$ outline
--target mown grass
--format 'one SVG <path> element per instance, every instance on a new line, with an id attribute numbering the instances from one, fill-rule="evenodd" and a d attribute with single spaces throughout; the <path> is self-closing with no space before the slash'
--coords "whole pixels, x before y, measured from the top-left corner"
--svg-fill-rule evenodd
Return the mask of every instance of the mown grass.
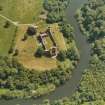
<path id="1" fill-rule="evenodd" d="M 9 50 L 12 43 L 13 38 L 15 35 L 16 27 L 14 25 L 10 24 L 11 25 L 7 28 L 4 28 L 5 23 L 6 21 L 0 17 L 0 56 L 4 56 L 8 55 L 8 50 Z"/>
<path id="2" fill-rule="evenodd" d="M 2 15 L 6 16 L 11 19 L 15 21 L 17 21 L 21 23 L 32 23 L 41 19 L 38 18 L 43 8 L 43 0 L 0 0 L 0 5 L 2 9 L 2 11 L 0 11 L 0 14 L 4 14 Z"/>

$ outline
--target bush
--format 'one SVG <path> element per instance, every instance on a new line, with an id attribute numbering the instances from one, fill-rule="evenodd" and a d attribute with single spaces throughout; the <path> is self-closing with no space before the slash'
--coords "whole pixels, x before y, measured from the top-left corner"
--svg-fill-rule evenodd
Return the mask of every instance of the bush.
<path id="1" fill-rule="evenodd" d="M 19 52 L 18 48 L 17 50 L 16 48 L 14 55 L 14 56 L 18 56 Z"/>
<path id="2" fill-rule="evenodd" d="M 44 53 L 44 49 L 41 47 L 39 47 L 36 52 L 35 55 L 37 57 L 42 57 Z"/>
<path id="3" fill-rule="evenodd" d="M 27 34 L 31 36 L 35 35 L 37 32 L 37 30 L 33 27 L 28 27 Z"/>
<path id="4" fill-rule="evenodd" d="M 10 24 L 10 22 L 8 21 L 6 21 L 4 27 L 5 28 L 9 28 Z"/>
<path id="5" fill-rule="evenodd" d="M 59 24 L 61 28 L 61 32 L 62 32 L 65 38 L 72 38 L 73 36 L 73 29 L 71 25 L 65 22 L 63 22 Z"/>
<path id="6" fill-rule="evenodd" d="M 24 34 L 24 39 L 23 37 L 22 41 L 26 41 L 28 37 L 27 34 Z"/>
<path id="7" fill-rule="evenodd" d="M 58 60 L 60 61 L 64 61 L 66 58 L 66 52 L 64 51 L 60 51 L 57 57 Z"/>

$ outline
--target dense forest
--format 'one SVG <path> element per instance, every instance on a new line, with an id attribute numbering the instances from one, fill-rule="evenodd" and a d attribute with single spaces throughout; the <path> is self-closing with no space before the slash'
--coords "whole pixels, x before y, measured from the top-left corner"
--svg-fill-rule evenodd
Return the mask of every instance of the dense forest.
<path id="1" fill-rule="evenodd" d="M 77 15 L 77 20 L 80 25 L 81 31 L 87 36 L 90 43 L 92 47 L 92 51 L 91 55 L 92 55 L 90 63 L 90 68 L 85 72 L 79 88 L 78 89 L 78 93 L 77 91 L 76 97 L 81 97 L 80 102 L 81 100 L 81 104 L 82 103 L 90 101 L 103 100 L 104 102 L 102 105 L 104 105 L 105 103 L 105 92 L 104 93 L 105 87 L 105 24 L 104 26 L 105 20 L 105 1 L 103 0 L 89 0 L 88 3 L 87 3 L 81 7 Z"/>
<path id="2" fill-rule="evenodd" d="M 71 0 L 45 0 L 44 7 L 48 12 L 47 18 L 47 22 L 51 23 L 56 22 L 62 21 L 64 19 L 65 15 L 65 10 L 68 6 L 69 5 Z"/>
<path id="3" fill-rule="evenodd" d="M 83 33 L 88 37 L 90 41 L 94 41 L 100 38 L 103 38 L 105 35 L 105 11 L 104 11 L 105 9 L 104 0 L 90 0 L 88 1 L 89 3 L 84 5 L 84 6 L 80 8 L 82 9 L 78 9 L 76 14 L 78 23 L 80 24 L 80 28 Z"/>

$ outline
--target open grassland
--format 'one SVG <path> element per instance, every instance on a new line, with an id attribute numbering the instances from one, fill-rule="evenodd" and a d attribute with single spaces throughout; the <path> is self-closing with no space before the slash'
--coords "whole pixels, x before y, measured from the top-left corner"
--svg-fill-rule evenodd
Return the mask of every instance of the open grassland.
<path id="1" fill-rule="evenodd" d="M 43 7 L 43 0 L 0 0 L 0 6 L 2 9 L 0 12 L 0 14 L 2 14 L 7 17 L 15 21 L 17 21 L 21 23 L 32 23 L 41 19 L 37 17 L 39 17 Z"/>
<path id="2" fill-rule="evenodd" d="M 14 25 L 10 24 L 11 25 L 7 28 L 4 28 L 4 26 L 6 22 L 5 20 L 0 17 L 0 56 L 4 56 L 8 54 L 8 51 L 12 43 L 12 41 L 15 35 L 16 27 Z"/>

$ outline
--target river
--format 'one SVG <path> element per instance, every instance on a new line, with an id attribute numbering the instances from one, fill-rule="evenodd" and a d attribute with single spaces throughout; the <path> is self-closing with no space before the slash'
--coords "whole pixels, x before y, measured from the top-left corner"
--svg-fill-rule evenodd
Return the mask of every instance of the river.
<path id="1" fill-rule="evenodd" d="M 28 100 L 24 100 L 18 99 L 6 101 L 7 100 L 2 100 L 0 101 L 0 105 L 18 105 L 16 104 L 23 105 L 32 105 L 42 103 L 43 100 L 47 99 L 51 100 L 51 102 L 58 99 L 65 97 L 69 97 L 73 95 L 73 94 L 76 90 L 79 85 L 82 75 L 83 71 L 89 66 L 90 55 L 90 51 L 91 49 L 89 43 L 87 41 L 85 36 L 83 36 L 79 29 L 78 25 L 75 18 L 74 17 L 75 14 L 77 9 L 81 7 L 81 5 L 85 3 L 86 2 L 88 1 L 86 0 L 72 0 L 70 6 L 67 10 L 66 14 L 68 22 L 74 27 L 74 31 L 75 35 L 74 37 L 76 41 L 76 44 L 80 52 L 80 61 L 76 69 L 73 71 L 72 76 L 68 82 L 62 86 L 61 86 L 58 88 L 53 92 L 48 95 L 46 95 L 35 100 L 30 99 Z"/>

